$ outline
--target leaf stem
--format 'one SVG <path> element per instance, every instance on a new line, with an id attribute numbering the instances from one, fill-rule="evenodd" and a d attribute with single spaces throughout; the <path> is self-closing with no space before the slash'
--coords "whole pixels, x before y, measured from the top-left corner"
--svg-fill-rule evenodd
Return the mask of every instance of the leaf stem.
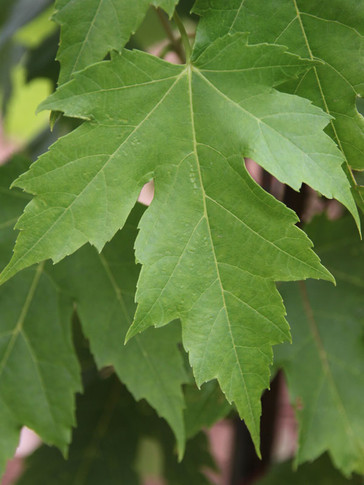
<path id="1" fill-rule="evenodd" d="M 191 55 L 191 43 L 190 45 L 189 37 L 187 33 L 183 23 L 178 14 L 176 10 L 175 11 L 173 17 L 173 19 L 177 26 L 181 35 L 181 38 L 184 49 L 185 50 L 186 64 L 189 64 Z"/>
<path id="2" fill-rule="evenodd" d="M 183 64 L 186 62 L 186 58 L 184 50 L 182 47 L 181 42 L 182 39 L 176 39 L 170 24 L 163 11 L 158 8 L 155 9 L 162 26 L 166 33 L 169 40 L 170 40 L 170 44 L 173 48 L 174 51 L 178 56 Z"/>

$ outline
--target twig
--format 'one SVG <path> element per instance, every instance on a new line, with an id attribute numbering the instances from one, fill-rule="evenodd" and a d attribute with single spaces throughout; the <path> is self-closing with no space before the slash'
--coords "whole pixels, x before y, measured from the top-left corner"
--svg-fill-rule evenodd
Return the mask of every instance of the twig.
<path id="1" fill-rule="evenodd" d="M 162 25 L 173 48 L 173 50 L 178 56 L 182 63 L 186 63 L 186 56 L 183 49 L 181 42 L 181 39 L 176 39 L 170 24 L 165 15 L 164 12 L 157 8 L 158 9 L 155 9 L 159 19 Z"/>

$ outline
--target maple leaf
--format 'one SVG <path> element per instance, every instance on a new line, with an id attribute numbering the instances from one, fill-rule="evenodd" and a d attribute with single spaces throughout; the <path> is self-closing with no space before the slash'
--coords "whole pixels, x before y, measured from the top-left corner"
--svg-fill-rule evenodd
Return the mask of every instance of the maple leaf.
<path id="1" fill-rule="evenodd" d="M 291 325 L 293 344 L 289 346 L 279 346 L 275 354 L 275 364 L 282 367 L 287 377 L 291 397 L 299 423 L 299 446 L 296 458 L 297 462 L 311 461 L 327 450 L 336 466 L 347 475 L 353 472 L 364 473 L 364 413 L 363 409 L 364 363 L 363 327 L 362 323 L 364 314 L 362 277 L 364 269 L 364 248 L 349 217 L 332 223 L 321 216 L 306 228 L 315 241 L 316 249 L 336 278 L 337 288 L 317 282 L 284 285 L 282 290 L 288 313 L 288 320 Z"/>
<path id="2" fill-rule="evenodd" d="M 180 457 L 184 456 L 185 434 L 183 416 L 183 410 L 185 406 L 182 390 L 182 385 L 187 379 L 181 355 L 177 348 L 181 338 L 180 329 L 175 325 L 156 330 L 152 329 L 138 336 L 126 346 L 122 345 L 132 321 L 136 306 L 134 301 L 136 284 L 140 269 L 134 262 L 133 244 L 137 233 L 137 225 L 144 210 L 139 203 L 129 217 L 124 227 L 103 250 L 101 254 L 89 246 L 83 248 L 71 257 L 53 268 L 53 275 L 60 288 L 73 297 L 85 336 L 89 339 L 91 351 L 99 368 L 112 365 L 121 381 L 126 385 L 137 401 L 145 397 L 159 415 L 165 418 L 173 430 L 177 439 Z"/>
<path id="3" fill-rule="evenodd" d="M 234 401 L 251 431 L 257 446 L 259 439 L 260 394 L 269 384 L 269 368 L 272 358 L 271 345 L 289 339 L 289 330 L 284 318 L 284 308 L 274 284 L 275 280 L 332 278 L 310 250 L 311 243 L 295 225 L 296 216 L 258 186 L 245 171 L 243 156 L 249 156 L 296 189 L 305 181 L 327 196 L 337 198 L 355 212 L 349 184 L 341 168 L 342 156 L 329 137 L 322 132 L 329 119 L 327 115 L 304 99 L 272 89 L 307 67 L 298 57 L 285 53 L 285 48 L 265 45 L 248 46 L 246 35 L 237 34 L 217 40 L 188 66 L 172 65 L 142 52 L 130 51 L 84 70 L 63 86 L 42 106 L 90 121 L 56 143 L 15 185 L 38 196 L 28 205 L 17 227 L 21 230 L 12 260 L 1 276 L 3 281 L 22 268 L 49 256 L 56 262 L 89 241 L 100 250 L 123 224 L 145 182 L 154 176 L 157 196 L 142 219 L 136 246 L 138 260 L 144 264 L 137 294 L 139 306 L 129 337 L 152 325 L 161 326 L 178 317 L 182 319 L 184 345 L 189 352 L 197 384 L 216 378 L 229 401 Z"/>
<path id="4" fill-rule="evenodd" d="M 49 272 L 50 265 L 41 264 L 18 275 L 1 288 L 0 297 L 0 477 L 6 460 L 12 456 L 18 443 L 20 428 L 25 425 L 35 430 L 45 442 L 57 445 L 65 453 L 71 437 L 71 426 L 75 423 L 74 414 L 74 393 L 81 389 L 78 364 L 71 341 L 70 316 L 72 312 L 72 301 L 61 295 Z M 11 251 L 15 234 L 12 227 L 29 198 L 18 190 L 10 192 L 7 185 L 30 165 L 19 158 L 1 168 L 0 187 L 0 264 L 5 262 Z"/>
<path id="5" fill-rule="evenodd" d="M 296 80 L 293 80 L 279 88 L 309 99 L 332 116 L 326 130 L 338 145 L 345 157 L 347 164 L 356 169 L 364 169 L 364 119 L 357 111 L 356 104 L 358 96 L 364 96 L 364 66 L 362 52 L 364 48 L 364 2 L 355 0 L 324 0 L 318 3 L 304 0 L 279 0 L 272 2 L 261 0 L 229 0 L 222 6 L 218 0 L 198 0 L 195 9 L 196 13 L 203 15 L 196 42 L 196 51 L 203 51 L 215 37 L 230 33 L 250 31 L 250 43 L 266 42 L 284 45 L 292 52 L 302 57 L 321 61 L 313 65 Z M 361 193 L 358 198 L 358 203 L 364 209 L 364 198 Z M 354 178 L 349 174 L 352 184 L 356 185 Z"/>
<path id="6" fill-rule="evenodd" d="M 57 57 L 61 65 L 59 84 L 67 82 L 73 74 L 89 65 L 101 60 L 112 50 L 120 51 L 141 23 L 150 5 L 163 8 L 171 16 L 178 0 L 131 0 L 57 0 L 56 5 L 56 12 L 53 19 L 61 25 L 61 33 L 60 46 Z"/>
<path id="7" fill-rule="evenodd" d="M 94 248 L 86 247 L 56 267 L 48 265 L 43 269 L 43 263 L 34 270 L 37 280 L 32 290 L 37 292 L 33 297 L 38 307 L 38 325 L 30 315 L 23 323 L 19 320 L 13 331 L 12 312 L 7 308 L 16 301 L 15 307 L 20 308 L 23 300 L 30 305 L 29 280 L 34 271 L 22 274 L 0 290 L 0 303 L 3 313 L 0 323 L 0 333 L 4 350 L 4 374 L 0 372 L 0 388 L 7 390 L 15 408 L 19 408 L 18 421 L 14 421 L 5 406 L 0 406 L 0 424 L 6 457 L 11 456 L 18 439 L 18 428 L 25 424 L 34 428 L 47 440 L 47 436 L 35 418 L 29 419 L 24 409 L 24 400 L 30 407 L 33 403 L 24 398 L 24 393 L 33 393 L 32 389 L 38 387 L 38 373 L 28 374 L 27 381 L 19 374 L 19 382 L 14 380 L 15 390 L 23 389 L 18 395 L 10 393 L 6 374 L 10 372 L 9 358 L 22 361 L 21 369 L 30 367 L 26 351 L 21 358 L 21 348 L 9 348 L 18 343 L 25 331 L 30 334 L 29 341 L 35 340 L 45 347 L 49 337 L 48 330 L 42 339 L 37 338 L 37 333 L 43 326 L 51 328 L 51 310 L 40 303 L 42 290 L 50 302 L 54 299 L 39 281 L 44 271 L 57 293 L 60 308 L 67 316 L 69 325 L 72 302 L 76 302 L 84 333 L 90 341 L 90 346 L 99 368 L 113 364 L 119 377 L 128 387 L 136 399 L 146 398 L 160 415 L 168 421 L 177 438 L 180 456 L 184 453 L 185 437 L 183 417 L 184 400 L 181 387 L 186 380 L 183 361 L 177 347 L 180 341 L 180 330 L 175 326 L 144 333 L 126 347 L 122 344 L 132 320 L 135 308 L 134 298 L 139 269 L 134 263 L 133 244 L 137 231 L 136 226 L 143 212 L 142 206 L 138 205 L 129 217 L 125 227 L 99 255 Z M 29 167 L 29 162 L 19 156 L 0 169 L 1 182 L 0 201 L 2 209 L 0 227 L 0 264 L 5 264 L 14 242 L 15 234 L 12 228 L 30 197 L 17 190 L 11 192 L 8 188 L 13 179 Z M 54 342 L 47 344 L 50 350 L 47 354 L 50 363 L 55 348 L 63 349 L 64 344 L 55 330 Z M 72 387 L 55 407 L 55 412 L 63 408 L 77 388 Z M 70 367 L 75 366 L 75 355 L 70 351 L 68 358 Z M 54 363 L 62 376 L 62 363 L 54 358 Z M 53 382 L 61 380 L 54 367 Z M 49 386 L 49 396 L 53 395 L 55 386 Z M 24 299 L 19 289 L 25 287 Z M 55 403 L 54 396 L 50 405 L 51 411 Z M 55 443 L 59 444 L 63 438 L 62 434 Z"/>

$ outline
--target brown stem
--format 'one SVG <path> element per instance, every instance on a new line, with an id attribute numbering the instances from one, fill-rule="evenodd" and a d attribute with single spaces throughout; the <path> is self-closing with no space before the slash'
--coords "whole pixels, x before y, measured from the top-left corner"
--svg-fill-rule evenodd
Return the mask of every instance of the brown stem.
<path id="1" fill-rule="evenodd" d="M 174 51 L 178 56 L 182 63 L 186 63 L 186 57 L 181 43 L 181 39 L 177 39 L 175 36 L 170 24 L 165 15 L 164 12 L 158 8 L 155 9 L 162 26 L 166 33 L 168 38 L 169 39 Z"/>

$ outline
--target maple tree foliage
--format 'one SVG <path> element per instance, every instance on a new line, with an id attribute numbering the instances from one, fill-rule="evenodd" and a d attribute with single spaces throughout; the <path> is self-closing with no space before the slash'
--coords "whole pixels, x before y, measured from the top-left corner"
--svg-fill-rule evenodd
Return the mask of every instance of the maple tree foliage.
<path id="1" fill-rule="evenodd" d="M 61 127 L 73 120 L 71 128 L 31 165 L 28 157 L 15 157 L 0 169 L 0 345 L 0 474 L 15 450 L 21 425 L 33 428 L 47 445 L 55 445 L 66 455 L 71 441 L 69 462 L 46 446 L 36 452 L 21 483 L 36 483 L 42 460 L 46 460 L 50 477 L 56 473 L 60 482 L 95 483 L 107 468 L 110 483 L 140 483 L 141 477 L 131 466 L 143 437 L 156 433 L 168 483 L 204 483 L 201 466 L 213 466 L 200 430 L 229 413 L 233 406 L 248 427 L 258 455 L 260 451 L 261 394 L 270 385 L 271 369 L 283 369 L 299 425 L 297 464 L 316 459 L 327 450 L 333 463 L 347 478 L 353 473 L 364 474 L 364 416 L 362 408 L 364 357 L 362 330 L 363 247 L 360 238 L 360 211 L 364 206 L 359 171 L 364 168 L 364 122 L 355 105 L 363 90 L 363 58 L 364 2 L 360 0 L 313 2 L 309 0 L 196 0 L 191 21 L 197 24 L 195 36 L 188 33 L 176 10 L 178 0 L 109 0 L 57 0 L 53 19 L 61 28 L 57 57 L 60 67 L 57 90 L 41 104 L 40 109 L 50 110 L 52 123 L 61 112 Z M 298 192 L 304 183 L 326 199 L 336 199 L 349 214 L 335 222 L 320 216 L 303 229 L 296 214 L 251 177 L 243 158 L 252 158 L 264 171 Z M 165 52 L 178 46 L 179 65 L 131 46 L 146 14 L 156 9 L 171 43 Z M 4 14 L 0 56 L 9 54 L 11 35 L 50 3 L 37 1 L 30 17 L 14 23 L 14 14 Z M 132 445 L 113 449 L 118 429 L 132 425 L 123 415 L 127 402 L 131 420 L 144 422 L 135 432 Z M 169 430 L 158 431 L 157 419 L 149 407 L 133 402 L 143 399 L 167 422 L 175 435 L 177 455 L 184 461 L 178 465 L 173 454 Z M 143 185 L 153 179 L 155 192 L 151 206 L 144 208 L 136 202 Z M 110 464 L 118 451 L 124 458 L 114 473 Z M 322 459 L 308 475 L 333 466 Z M 332 470 L 333 484 L 351 481 Z M 5 105 L 9 79 L 0 80 Z M 85 388 L 85 396 L 78 399 L 75 420 L 76 394 Z M 75 336 L 75 320 L 82 330 L 78 340 Z M 103 380 L 105 369 L 117 375 Z M 102 431 L 91 431 L 99 418 Z M 79 457 L 83 452 L 92 456 L 85 461 Z M 91 355 L 81 358 L 86 345 Z"/>

